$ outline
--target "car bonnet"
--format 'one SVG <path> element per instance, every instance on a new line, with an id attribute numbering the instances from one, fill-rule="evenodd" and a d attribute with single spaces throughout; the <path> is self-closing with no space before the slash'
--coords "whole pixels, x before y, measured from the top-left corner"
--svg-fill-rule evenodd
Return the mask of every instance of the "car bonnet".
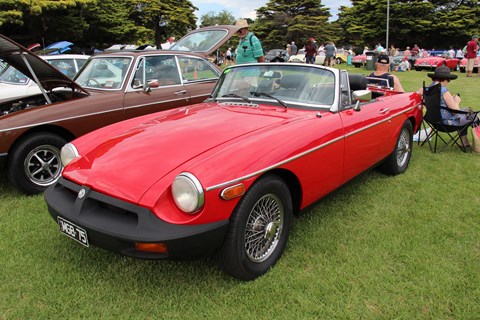
<path id="1" fill-rule="evenodd" d="M 21 45 L 6 37 L 0 34 L 0 59 L 11 65 L 31 79 L 36 82 L 35 76 L 46 91 L 59 87 L 68 87 L 86 92 L 83 88 L 47 62 Z"/>
<path id="2" fill-rule="evenodd" d="M 270 107 L 262 110 L 225 106 L 205 103 L 196 106 L 158 113 L 112 125 L 81 137 L 73 142 L 77 147 L 82 157 L 65 168 L 63 175 L 68 179 L 96 190 L 134 203 L 138 202 L 144 193 L 158 181 L 173 172 L 183 170 L 224 149 L 230 143 L 238 143 L 242 137 L 246 139 L 253 134 L 284 123 L 292 119 L 293 116 Z M 168 185 L 173 181 L 164 181 Z"/>

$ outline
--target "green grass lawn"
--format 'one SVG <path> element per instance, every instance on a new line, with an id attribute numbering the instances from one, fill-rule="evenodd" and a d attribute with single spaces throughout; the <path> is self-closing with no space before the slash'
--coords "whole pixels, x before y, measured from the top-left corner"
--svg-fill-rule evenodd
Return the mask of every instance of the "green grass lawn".
<path id="1" fill-rule="evenodd" d="M 97 248 L 84 248 L 59 233 L 57 225 L 49 216 L 42 196 L 26 197 L 12 190 L 2 172 L 0 180 L 0 319 L 256 319 L 480 319 L 480 195 L 479 191 L 480 155 L 472 153 L 464 154 L 457 148 L 450 148 L 439 154 L 431 154 L 428 148 L 415 146 L 409 170 L 404 174 L 390 178 L 375 171 L 368 172 L 322 200 L 314 207 L 296 217 L 287 249 L 278 264 L 267 274 L 251 282 L 241 282 L 224 275 L 212 260 L 176 262 L 136 260 L 112 254 Z M 451 82 L 451 92 L 461 92 L 464 105 L 479 109 L 476 98 L 480 77 L 467 78 L 461 73 L 459 79 Z M 428 82 L 427 72 L 398 73 L 405 90 L 417 90 L 424 80 Z M 352 71 L 367 73 L 364 69 L 347 68 Z"/>

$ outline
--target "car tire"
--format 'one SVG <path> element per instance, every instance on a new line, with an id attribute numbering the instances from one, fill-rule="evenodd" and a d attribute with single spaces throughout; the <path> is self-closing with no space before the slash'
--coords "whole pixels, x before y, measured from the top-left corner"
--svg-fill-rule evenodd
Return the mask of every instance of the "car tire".
<path id="1" fill-rule="evenodd" d="M 394 175 L 398 174 L 403 173 L 407 170 L 410 160 L 412 154 L 413 136 L 413 130 L 411 122 L 407 120 L 403 125 L 401 129 L 394 148 L 393 152 L 384 160 L 380 167 L 381 171 L 387 174 Z"/>
<path id="2" fill-rule="evenodd" d="M 63 138 L 57 135 L 50 133 L 38 133 L 25 137 L 18 143 L 10 153 L 7 165 L 7 175 L 11 184 L 23 193 L 30 195 L 42 192 L 59 178 L 63 167 L 60 158 L 60 150 L 67 141 Z"/>
<path id="3" fill-rule="evenodd" d="M 287 243 L 293 217 L 292 201 L 290 191 L 285 182 L 279 177 L 272 175 L 267 175 L 255 182 L 237 205 L 231 217 L 229 227 L 222 247 L 219 251 L 219 260 L 220 266 L 227 274 L 244 281 L 252 280 L 267 272 L 279 259 L 282 255 Z M 253 241 L 246 241 L 249 237 Z"/>

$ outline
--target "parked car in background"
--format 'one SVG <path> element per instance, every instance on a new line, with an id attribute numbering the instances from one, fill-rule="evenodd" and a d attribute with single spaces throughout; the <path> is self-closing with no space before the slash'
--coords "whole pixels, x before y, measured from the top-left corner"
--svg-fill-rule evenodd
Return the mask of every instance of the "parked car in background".
<path id="1" fill-rule="evenodd" d="M 290 56 L 288 62 L 304 63 L 306 62 L 305 55 L 305 51 L 304 49 L 300 49 L 297 53 L 298 54 Z M 324 52 L 320 52 L 316 55 L 315 60 L 315 64 L 319 65 L 323 65 L 325 60 L 325 54 Z"/>
<path id="2" fill-rule="evenodd" d="M 439 66 L 446 65 L 449 69 L 458 71 L 459 65 L 459 60 L 456 58 L 446 58 L 446 52 L 441 50 L 439 51 L 431 51 L 430 56 L 426 57 L 417 58 L 414 63 L 414 68 L 418 71 L 427 69 L 428 70 L 433 70 Z"/>
<path id="3" fill-rule="evenodd" d="M 337 51 L 335 55 L 335 63 L 338 64 L 346 63 L 348 59 L 348 51 L 343 49 L 337 49 Z"/>
<path id="4" fill-rule="evenodd" d="M 468 59 L 466 58 L 462 58 L 459 62 L 458 67 L 459 71 L 463 73 L 465 73 Z M 478 73 L 480 64 L 480 57 L 476 56 L 478 57 L 475 58 L 473 70 L 474 73 Z"/>
<path id="5" fill-rule="evenodd" d="M 366 55 L 364 54 L 358 54 L 360 55 L 355 55 L 352 59 L 352 63 L 356 68 L 363 67 L 366 65 Z"/>
<path id="6" fill-rule="evenodd" d="M 369 87 L 365 76 L 337 69 L 298 63 L 257 63 L 231 66 L 226 68 L 208 100 L 202 103 L 130 119 L 87 134 L 62 147 L 62 160 L 66 165 L 61 178 L 44 192 L 49 212 L 62 233 L 84 246 L 96 246 L 131 257 L 153 259 L 179 259 L 214 254 L 225 272 L 241 280 L 252 280 L 267 272 L 280 259 L 287 243 L 294 215 L 366 170 L 376 166 L 385 173 L 395 175 L 406 171 L 411 157 L 413 135 L 422 121 L 421 96 L 416 93 L 399 93 L 378 85 Z"/>
<path id="7" fill-rule="evenodd" d="M 272 49 L 271 51 L 270 49 L 264 57 L 265 59 L 265 62 L 285 62 L 287 59 L 287 51 L 284 49 Z"/>
<path id="8" fill-rule="evenodd" d="M 58 179 L 63 167 L 60 161 L 60 149 L 65 143 L 90 131 L 115 122 L 154 112 L 201 102 L 208 98 L 221 72 L 219 68 L 210 62 L 206 57 L 234 35 L 238 27 L 230 26 L 216 26 L 194 30 L 178 41 L 170 50 L 125 52 L 95 55 L 91 57 L 74 81 L 25 48 L 0 34 L 0 57 L 32 80 L 37 79 L 37 84 L 43 89 L 41 93 L 0 103 L 0 163 L 6 164 L 6 173 L 11 183 L 22 192 L 32 194 L 40 192 Z"/>
<path id="9" fill-rule="evenodd" d="M 0 73 L 0 103 L 15 98 L 21 98 L 42 93 L 39 87 L 34 81 L 12 66 L 8 66 L 4 72 Z M 85 64 L 89 57 L 88 55 L 75 55 L 66 54 L 64 55 L 40 56 L 40 57 L 55 67 L 61 72 L 70 78 L 73 79 L 84 64 Z"/>

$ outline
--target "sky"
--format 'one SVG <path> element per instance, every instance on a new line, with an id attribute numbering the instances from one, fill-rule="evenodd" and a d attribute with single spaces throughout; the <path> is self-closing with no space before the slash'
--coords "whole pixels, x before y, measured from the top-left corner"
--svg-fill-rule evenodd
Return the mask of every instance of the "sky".
<path id="1" fill-rule="evenodd" d="M 201 16 L 211 11 L 218 13 L 224 10 L 229 11 L 236 19 L 243 18 L 249 18 L 256 19 L 255 9 L 265 5 L 269 0 L 190 0 L 195 7 L 199 8 L 198 12 L 195 13 L 199 21 Z M 351 6 L 350 0 L 322 0 L 322 4 L 329 9 L 332 16 L 331 20 L 336 20 L 339 6 Z"/>

